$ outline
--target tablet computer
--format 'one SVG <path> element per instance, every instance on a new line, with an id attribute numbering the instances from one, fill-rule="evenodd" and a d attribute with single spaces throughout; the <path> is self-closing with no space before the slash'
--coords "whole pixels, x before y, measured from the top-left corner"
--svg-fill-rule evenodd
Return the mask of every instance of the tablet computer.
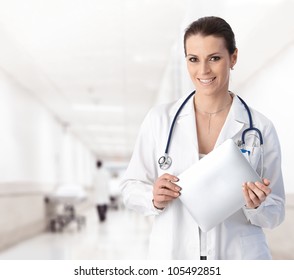
<path id="1" fill-rule="evenodd" d="M 245 203 L 242 191 L 242 183 L 249 181 L 257 182 L 262 180 L 251 166 L 232 139 L 228 139 L 200 160 L 179 175 L 178 174 L 179 181 L 177 184 L 182 188 L 181 192 L 180 199 L 204 233 L 208 231 L 223 221 L 242 207 Z"/>

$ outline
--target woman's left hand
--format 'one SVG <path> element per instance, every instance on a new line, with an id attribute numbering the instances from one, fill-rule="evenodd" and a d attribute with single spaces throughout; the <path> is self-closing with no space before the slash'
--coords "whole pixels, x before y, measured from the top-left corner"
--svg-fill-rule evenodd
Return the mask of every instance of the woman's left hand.
<path id="1" fill-rule="evenodd" d="M 259 207 L 262 202 L 265 201 L 266 197 L 271 193 L 271 189 L 269 188 L 270 182 L 268 179 L 263 179 L 263 182 L 247 182 L 243 184 L 243 193 L 246 203 L 246 207 L 249 208 L 253 209 Z"/>

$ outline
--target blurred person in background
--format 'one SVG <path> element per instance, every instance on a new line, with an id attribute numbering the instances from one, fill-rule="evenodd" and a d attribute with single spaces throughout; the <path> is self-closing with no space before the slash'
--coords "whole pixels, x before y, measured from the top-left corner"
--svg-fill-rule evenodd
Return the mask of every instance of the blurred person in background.
<path id="1" fill-rule="evenodd" d="M 100 222 L 104 222 L 106 220 L 107 214 L 108 206 L 110 202 L 109 187 L 109 174 L 105 168 L 104 169 L 103 163 L 101 160 L 97 160 L 96 165 L 97 170 L 96 168 L 94 179 L 94 198 L 96 205 L 98 216 Z"/>

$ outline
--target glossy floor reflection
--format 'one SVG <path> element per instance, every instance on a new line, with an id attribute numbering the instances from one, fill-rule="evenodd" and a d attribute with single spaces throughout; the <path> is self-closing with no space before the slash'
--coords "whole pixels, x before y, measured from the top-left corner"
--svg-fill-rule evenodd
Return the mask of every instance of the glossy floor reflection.
<path id="1" fill-rule="evenodd" d="M 0 259 L 12 260 L 19 259 L 62 260 L 113 259 L 111 260 L 120 259 L 145 259 L 146 257 L 151 220 L 128 210 L 109 210 L 107 220 L 103 223 L 99 223 L 95 208 L 93 208 L 85 213 L 87 220 L 86 227 L 79 231 L 75 223 L 70 224 L 62 233 L 53 233 L 47 232 L 23 242 L 0 253 Z"/>

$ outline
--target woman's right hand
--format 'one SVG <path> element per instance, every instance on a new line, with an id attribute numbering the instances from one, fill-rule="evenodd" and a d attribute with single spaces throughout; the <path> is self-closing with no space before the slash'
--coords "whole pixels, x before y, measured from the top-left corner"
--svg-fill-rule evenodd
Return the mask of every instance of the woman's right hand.
<path id="1" fill-rule="evenodd" d="M 180 195 L 180 192 L 181 188 L 174 182 L 178 182 L 180 180 L 178 178 L 174 176 L 167 173 L 164 174 L 157 178 L 153 187 L 153 203 L 156 209 L 164 209 L 170 201 L 174 200 L 175 199 Z"/>

